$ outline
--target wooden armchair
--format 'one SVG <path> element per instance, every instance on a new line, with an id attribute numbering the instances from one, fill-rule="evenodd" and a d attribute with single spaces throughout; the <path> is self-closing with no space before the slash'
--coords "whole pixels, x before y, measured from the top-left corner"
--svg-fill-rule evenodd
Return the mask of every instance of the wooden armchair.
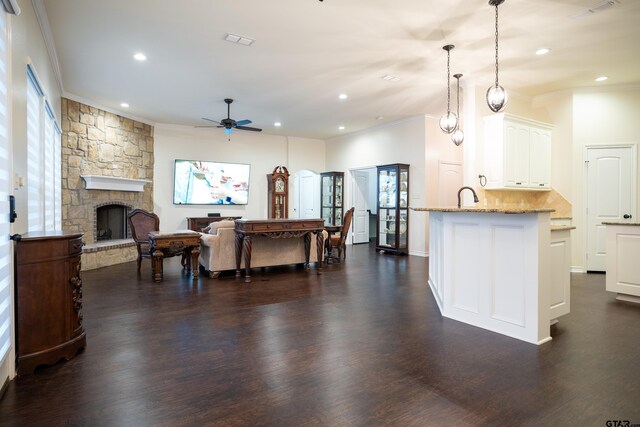
<path id="1" fill-rule="evenodd" d="M 338 260 L 344 255 L 344 259 L 346 259 L 346 241 L 351 224 L 352 217 L 355 209 L 356 208 L 352 207 L 346 213 L 344 217 L 343 224 L 339 235 L 331 235 L 330 240 L 330 246 L 331 250 L 336 249 L 338 250 Z M 327 254 L 330 256 L 332 254 Z"/>
<path id="2" fill-rule="evenodd" d="M 140 209 L 133 209 L 127 216 L 127 220 L 131 231 L 132 237 L 135 241 L 138 253 L 137 264 L 137 269 L 140 273 L 142 258 L 151 258 L 148 236 L 149 232 L 159 230 L 159 218 L 156 214 Z"/>

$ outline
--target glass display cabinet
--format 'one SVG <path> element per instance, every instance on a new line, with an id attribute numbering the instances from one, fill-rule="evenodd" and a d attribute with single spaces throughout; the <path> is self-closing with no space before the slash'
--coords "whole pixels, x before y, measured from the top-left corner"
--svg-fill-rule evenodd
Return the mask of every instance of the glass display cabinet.
<path id="1" fill-rule="evenodd" d="M 399 254 L 408 254 L 408 234 L 409 178 L 409 164 L 390 164 L 377 167 L 377 208 L 376 249 Z"/>
<path id="2" fill-rule="evenodd" d="M 326 172 L 321 174 L 321 205 L 322 217 L 325 221 L 325 225 L 329 225 L 338 226 L 343 224 L 343 190 L 344 172 Z"/>

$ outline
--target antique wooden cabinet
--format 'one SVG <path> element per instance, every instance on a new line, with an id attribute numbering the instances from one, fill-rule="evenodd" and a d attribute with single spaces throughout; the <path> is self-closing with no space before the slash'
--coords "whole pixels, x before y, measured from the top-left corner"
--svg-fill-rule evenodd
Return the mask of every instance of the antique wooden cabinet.
<path id="1" fill-rule="evenodd" d="M 288 184 L 289 174 L 287 168 L 283 166 L 277 166 L 272 173 L 267 175 L 268 187 L 268 218 L 273 219 L 284 219 L 288 218 Z"/>
<path id="2" fill-rule="evenodd" d="M 63 358 L 67 360 L 73 358 L 80 349 L 86 347 L 86 336 L 83 326 L 82 301 L 82 281 L 80 277 L 82 243 L 82 233 L 48 232 L 46 233 L 27 233 L 15 244 L 16 281 L 16 306 L 17 368 L 19 374 L 31 373 L 37 366 L 54 364 Z"/>
<path id="3" fill-rule="evenodd" d="M 344 172 L 326 172 L 321 174 L 321 207 L 322 217 L 325 221 L 325 225 L 342 225 L 343 221 L 343 190 Z"/>
<path id="4" fill-rule="evenodd" d="M 409 196 L 409 164 L 390 164 L 377 167 L 377 218 L 376 249 L 401 254 L 408 254 L 408 234 L 409 218 L 408 214 Z"/>

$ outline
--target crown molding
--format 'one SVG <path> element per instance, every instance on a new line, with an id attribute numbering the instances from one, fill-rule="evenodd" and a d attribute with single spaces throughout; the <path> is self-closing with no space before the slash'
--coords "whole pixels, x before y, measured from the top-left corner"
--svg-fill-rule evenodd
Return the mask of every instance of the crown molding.
<path id="1" fill-rule="evenodd" d="M 58 87 L 60 93 L 64 94 L 64 89 L 60 64 L 58 58 L 53 36 L 43 0 L 31 0 L 35 13 L 48 54 Z"/>

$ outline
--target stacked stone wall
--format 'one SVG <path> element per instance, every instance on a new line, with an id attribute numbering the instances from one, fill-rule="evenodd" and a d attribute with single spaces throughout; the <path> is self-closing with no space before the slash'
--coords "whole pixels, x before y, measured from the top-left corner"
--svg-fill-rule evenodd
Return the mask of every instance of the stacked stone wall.
<path id="1" fill-rule="evenodd" d="M 129 119 L 103 110 L 71 100 L 62 98 L 62 229 L 67 231 L 84 233 L 84 240 L 87 245 L 95 242 L 94 230 L 95 206 L 109 202 L 114 202 L 153 211 L 153 167 L 154 160 L 153 127 L 147 124 Z M 132 192 L 104 190 L 87 190 L 81 175 L 97 175 L 149 180 L 142 192 Z M 135 250 L 115 251 L 123 253 L 123 258 L 109 256 L 111 263 L 130 261 Z"/>

